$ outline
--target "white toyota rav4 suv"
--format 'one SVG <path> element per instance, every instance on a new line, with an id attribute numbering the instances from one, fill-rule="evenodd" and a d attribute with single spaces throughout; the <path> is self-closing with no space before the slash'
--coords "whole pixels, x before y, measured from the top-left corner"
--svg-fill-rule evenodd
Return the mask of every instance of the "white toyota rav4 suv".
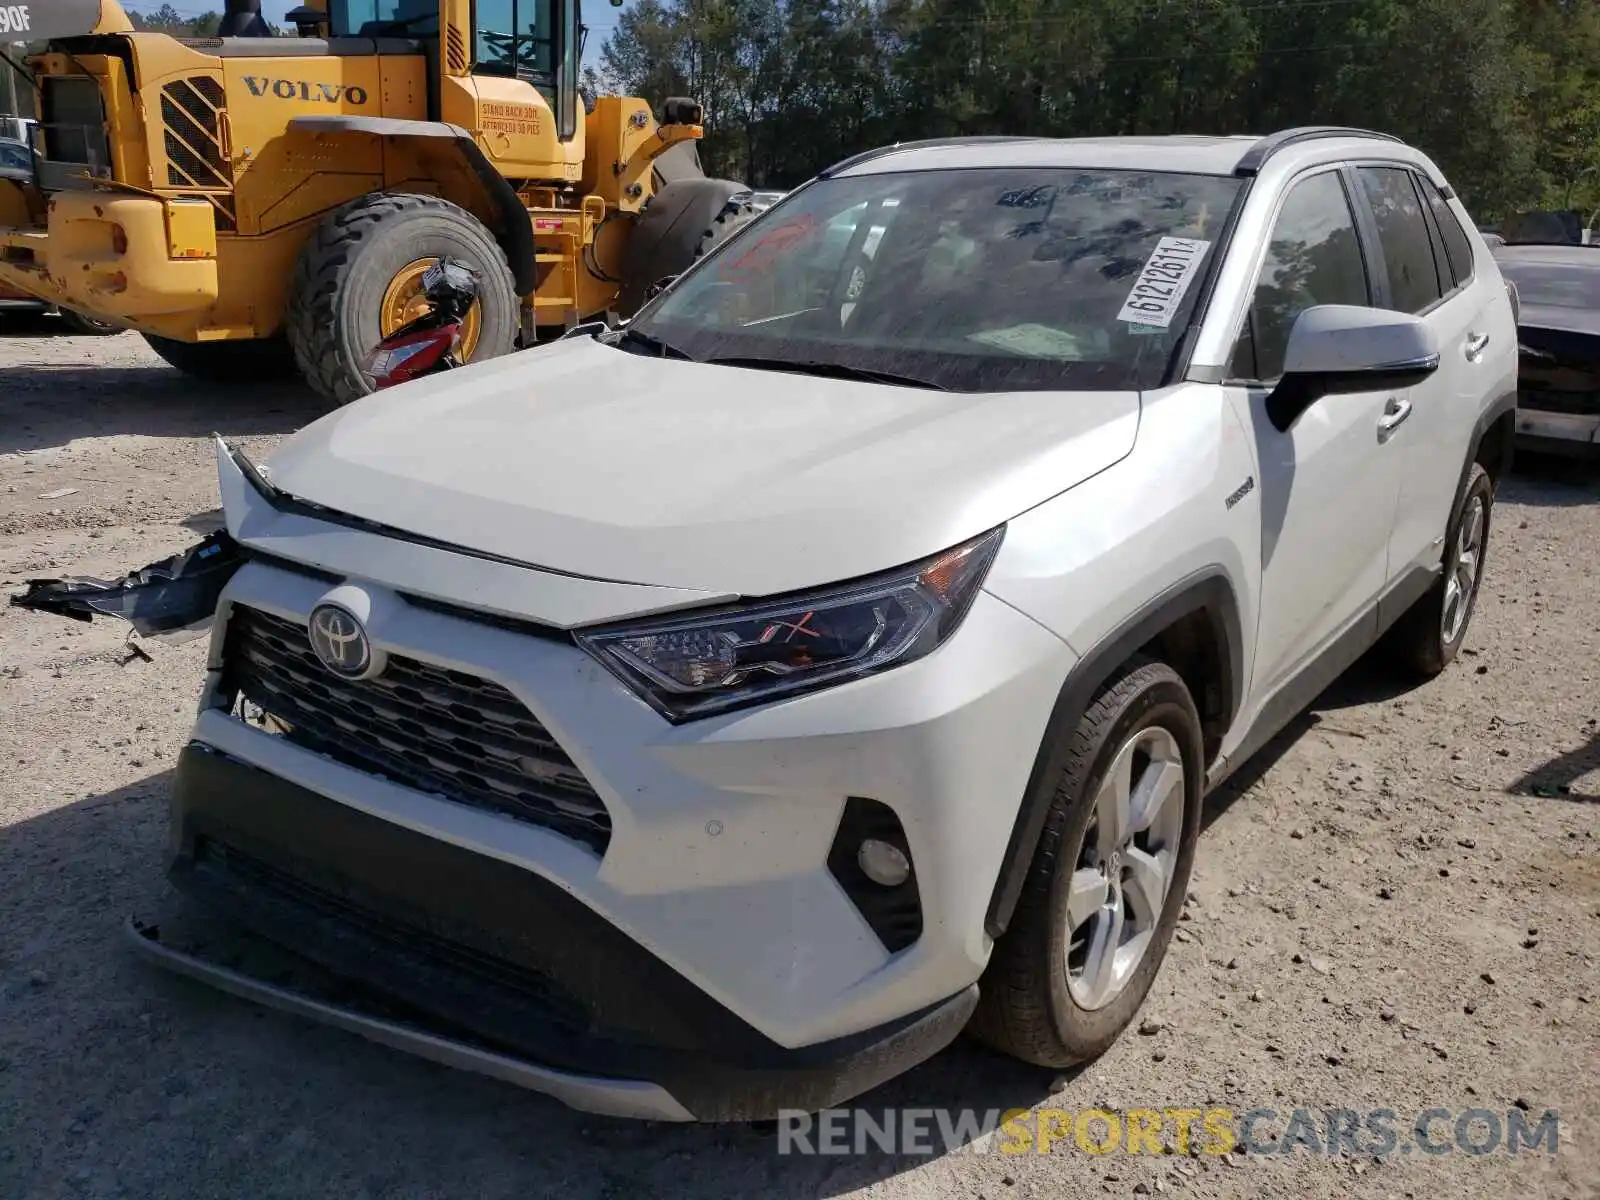
<path id="1" fill-rule="evenodd" d="M 228 534 L 239 558 L 216 607 L 208 686 L 175 783 L 172 879 L 200 902 L 399 1008 L 331 1000 L 210 961 L 150 927 L 131 926 L 135 944 L 165 965 L 406 1049 L 513 1080 L 590 1111 L 667 1119 L 754 1119 L 837 1104 L 929 1057 L 964 1031 L 1015 1057 L 1057 1068 L 1101 1053 L 1132 1020 L 1158 969 L 1185 896 L 1205 795 L 1372 644 L 1424 678 L 1452 661 L 1473 613 L 1496 486 L 1511 453 L 1518 356 L 1511 298 L 1490 254 L 1439 169 L 1419 151 L 1372 132 L 1312 128 L 1264 138 L 981 139 L 896 146 L 847 161 L 798 189 L 662 292 L 622 330 L 580 329 L 557 343 L 388 390 L 323 417 L 257 468 L 223 444 L 218 452 Z"/>

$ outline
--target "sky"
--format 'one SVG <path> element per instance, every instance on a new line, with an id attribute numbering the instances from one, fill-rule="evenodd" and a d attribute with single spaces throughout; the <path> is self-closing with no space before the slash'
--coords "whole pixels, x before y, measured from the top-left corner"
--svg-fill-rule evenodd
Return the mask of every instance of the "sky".
<path id="1" fill-rule="evenodd" d="M 614 25 L 621 10 L 612 8 L 607 0 L 588 0 L 585 13 L 590 29 L 584 60 L 584 65 L 595 65 L 598 61 L 599 49 Z M 224 0 L 168 0 L 178 12 L 186 17 L 221 11 Z M 280 25 L 285 25 L 284 16 L 288 11 L 300 5 L 304 0 L 262 0 L 262 12 L 268 20 Z M 160 8 L 164 0 L 119 0 L 124 8 L 133 11 L 149 12 Z"/>

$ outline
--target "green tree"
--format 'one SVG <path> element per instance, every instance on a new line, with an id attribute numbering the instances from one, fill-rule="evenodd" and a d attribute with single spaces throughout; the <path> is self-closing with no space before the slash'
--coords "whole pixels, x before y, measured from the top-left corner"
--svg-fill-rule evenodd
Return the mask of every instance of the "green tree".
<path id="1" fill-rule="evenodd" d="M 1018 0 L 637 0 L 603 46 L 598 84 L 659 101 L 668 95 L 692 95 L 707 107 L 706 166 L 760 184 L 792 185 L 850 153 L 897 140 L 968 134 L 1098 135 L 1187 133 L 1261 133 L 1298 124 L 1352 124 L 1393 132 L 1435 156 L 1481 221 L 1537 204 L 1600 208 L 1600 5 L 1591 0 Z"/>

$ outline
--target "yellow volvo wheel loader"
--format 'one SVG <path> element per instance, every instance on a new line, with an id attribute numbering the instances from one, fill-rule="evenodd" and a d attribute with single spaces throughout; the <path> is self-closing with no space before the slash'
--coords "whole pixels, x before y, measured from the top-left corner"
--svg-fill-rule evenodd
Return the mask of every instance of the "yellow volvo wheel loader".
<path id="1" fill-rule="evenodd" d="M 742 183 L 705 178 L 697 154 L 702 109 L 688 99 L 667 99 L 659 122 L 642 99 L 602 95 L 586 106 L 577 86 L 583 28 L 578 0 L 318 0 L 289 14 L 300 36 L 270 37 L 255 0 L 228 0 L 220 37 L 190 40 L 137 31 L 115 0 L 4 0 L 12 35 L 46 47 L 27 61 L 39 91 L 38 161 L 31 180 L 0 179 L 0 283 L 86 316 L 138 330 L 174 367 L 211 380 L 250 380 L 296 368 L 329 403 L 343 404 L 373 389 L 361 366 L 377 341 L 419 314 L 422 275 L 442 256 L 464 260 L 480 275 L 480 298 L 466 321 L 462 349 L 469 361 L 500 355 L 606 313 L 630 314 L 654 282 L 681 270 L 752 217 L 755 207 Z"/>

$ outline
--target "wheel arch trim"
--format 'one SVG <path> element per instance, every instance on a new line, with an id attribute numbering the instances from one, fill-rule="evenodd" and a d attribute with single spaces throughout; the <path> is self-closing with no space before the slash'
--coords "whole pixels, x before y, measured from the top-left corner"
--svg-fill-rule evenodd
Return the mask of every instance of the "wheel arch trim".
<path id="1" fill-rule="evenodd" d="M 467 129 L 446 122 L 341 115 L 337 116 L 302 116 L 288 122 L 293 131 L 315 135 L 358 134 L 386 138 L 451 140 L 485 191 L 499 217 L 498 228 L 491 230 L 506 255 L 519 298 L 529 296 L 536 289 L 535 254 L 531 218 L 509 181 L 494 168 Z"/>
<path id="2" fill-rule="evenodd" d="M 1508 427 L 1499 449 L 1499 461 L 1491 467 L 1485 464 L 1496 481 L 1503 480 L 1509 472 L 1513 462 L 1515 434 L 1515 414 L 1519 403 L 1516 391 L 1508 391 L 1496 397 L 1479 416 L 1475 424 L 1470 445 L 1470 452 L 1463 466 L 1456 494 L 1458 505 L 1472 466 L 1477 461 L 1485 439 L 1498 424 L 1507 423 Z"/>
<path id="3" fill-rule="evenodd" d="M 1010 923 L 1049 814 L 1054 789 L 1053 782 L 1064 762 L 1070 734 L 1114 672 L 1157 636 L 1181 620 L 1203 610 L 1208 614 L 1207 624 L 1216 642 L 1217 658 L 1225 677 L 1220 682 L 1227 707 L 1223 724 L 1232 724 L 1242 703 L 1244 649 L 1237 592 L 1230 574 L 1218 564 L 1200 569 L 1180 579 L 1133 612 L 1085 653 L 1065 679 L 1047 723 L 994 887 L 985 920 L 985 930 L 991 938 L 1000 938 Z"/>

